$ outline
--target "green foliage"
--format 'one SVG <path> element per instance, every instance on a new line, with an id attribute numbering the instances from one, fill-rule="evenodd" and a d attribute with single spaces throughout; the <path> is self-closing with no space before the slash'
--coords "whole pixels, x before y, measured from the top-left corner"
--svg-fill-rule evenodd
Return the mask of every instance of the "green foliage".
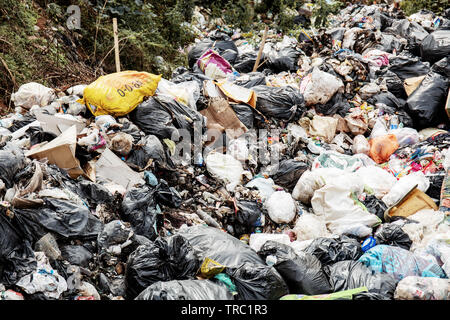
<path id="1" fill-rule="evenodd" d="M 404 11 L 406 15 L 410 15 L 415 13 L 423 9 L 427 9 L 432 11 L 437 14 L 441 14 L 445 9 L 449 7 L 450 3 L 449 0 L 403 0 L 400 5 L 400 8 Z"/>
<path id="2" fill-rule="evenodd" d="M 312 17 L 314 20 L 314 26 L 317 27 L 323 27 L 327 26 L 328 20 L 328 16 L 331 14 L 336 14 L 344 5 L 344 3 L 340 1 L 335 1 L 330 3 L 329 4 L 327 0 L 316 0 L 314 3 L 316 4 L 312 12 Z"/>
<path id="3" fill-rule="evenodd" d="M 224 13 L 223 17 L 226 22 L 232 27 L 239 28 L 245 32 L 250 30 L 252 26 L 252 11 L 251 7 L 248 2 L 249 1 L 243 0 L 229 0 L 226 5 L 227 9 Z"/>

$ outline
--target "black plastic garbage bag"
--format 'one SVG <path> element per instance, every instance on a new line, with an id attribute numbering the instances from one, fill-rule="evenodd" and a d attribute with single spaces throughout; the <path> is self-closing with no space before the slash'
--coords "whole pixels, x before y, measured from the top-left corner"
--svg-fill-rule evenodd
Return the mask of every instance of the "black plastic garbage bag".
<path id="1" fill-rule="evenodd" d="M 270 69 L 275 73 L 279 73 L 285 71 L 291 71 L 295 72 L 298 68 L 298 64 L 297 64 L 299 56 L 300 56 L 300 52 L 295 49 L 291 47 L 285 47 L 278 51 L 273 50 L 263 55 L 262 60 L 267 59 L 266 66 Z"/>
<path id="2" fill-rule="evenodd" d="M 445 173 L 446 172 L 442 171 L 434 175 L 427 175 L 428 180 L 429 178 L 430 184 L 430 186 L 425 193 L 433 199 L 439 200 L 440 198 L 442 186 L 445 177 Z"/>
<path id="3" fill-rule="evenodd" d="M 236 268 L 227 268 L 226 272 L 235 285 L 238 293 L 235 299 L 242 300 L 276 300 L 289 293 L 287 285 L 280 274 L 273 267 L 265 265 L 254 265 L 250 263 L 245 263 L 241 266 Z"/>
<path id="4" fill-rule="evenodd" d="M 391 115 L 397 115 L 399 119 L 400 124 L 402 122 L 404 127 L 413 127 L 414 125 L 413 120 L 409 114 L 404 110 L 404 107 L 398 109 L 382 104 L 382 108 L 384 113 Z M 398 100 L 401 101 L 403 100 Z"/>
<path id="5" fill-rule="evenodd" d="M 258 202 L 249 200 L 240 200 L 236 203 L 239 210 L 236 214 L 236 218 L 234 227 L 235 233 L 239 236 L 243 234 L 248 234 L 255 230 L 254 228 L 262 225 L 261 218 L 263 214 L 261 206 Z"/>
<path id="6" fill-rule="evenodd" d="M 10 128 L 7 129 L 11 131 L 12 132 L 14 132 L 27 125 L 37 120 L 33 117 L 29 115 L 25 115 L 19 120 L 14 120 Z"/>
<path id="7" fill-rule="evenodd" d="M 250 129 L 254 127 L 254 112 L 250 106 L 243 104 L 230 104 L 231 108 L 232 107 L 240 121 L 249 129 Z"/>
<path id="8" fill-rule="evenodd" d="M 160 281 L 155 283 L 148 287 L 137 296 L 134 300 L 234 300 L 233 296 L 226 287 L 218 284 L 210 280 L 173 280 L 171 281 Z"/>
<path id="9" fill-rule="evenodd" d="M 433 64 L 431 71 L 438 73 L 445 77 L 450 78 L 450 57 L 446 57 Z"/>
<path id="10" fill-rule="evenodd" d="M 180 228 L 177 234 L 181 235 L 186 238 L 202 258 L 202 262 L 205 258 L 209 258 L 217 262 L 226 267 L 237 267 L 247 262 L 254 266 L 259 265 L 265 265 L 264 261 L 261 259 L 255 251 L 238 239 L 219 229 L 212 227 L 201 225 L 196 225 L 184 228 Z"/>
<path id="11" fill-rule="evenodd" d="M 31 242 L 31 236 L 23 233 L 21 229 L 16 227 L 11 219 L 6 216 L 6 207 L 0 207 L 0 283 L 11 285 L 17 282 L 22 277 L 34 271 L 37 266 L 37 264 Z"/>
<path id="12" fill-rule="evenodd" d="M 210 78 L 206 76 L 201 72 L 195 72 L 189 71 L 184 67 L 179 67 L 174 70 L 174 71 L 172 75 L 172 79 L 170 79 L 171 82 L 176 83 L 180 83 L 190 81 L 196 81 L 199 85 L 200 88 L 202 88 L 204 79 L 205 80 L 211 80 Z"/>
<path id="13" fill-rule="evenodd" d="M 359 261 L 341 261 L 323 268 L 328 277 L 334 292 L 356 288 L 364 286 L 367 287 L 368 291 L 372 293 L 376 293 L 386 297 L 392 300 L 398 281 L 391 275 L 383 273 L 372 274 L 372 271 Z"/>
<path id="14" fill-rule="evenodd" d="M 384 33 L 382 33 L 380 38 L 380 42 L 372 48 L 376 49 L 391 53 L 395 50 L 397 53 L 402 51 L 404 45 L 402 43 L 398 38 L 393 35 Z"/>
<path id="15" fill-rule="evenodd" d="M 103 227 L 103 223 L 98 218 L 91 214 L 89 209 L 84 205 L 77 204 L 70 201 L 53 198 L 44 198 L 44 206 L 32 209 L 15 209 L 15 217 L 26 233 L 33 235 L 37 239 L 42 238 L 49 230 L 63 237 L 91 238 L 96 237 L 101 231 Z"/>
<path id="16" fill-rule="evenodd" d="M 412 117 L 415 125 L 414 128 L 419 129 L 428 128 L 446 121 L 448 118 L 445 113 L 445 102 L 448 94 L 449 80 L 445 77 L 439 74 L 432 72 L 430 72 L 423 80 L 417 89 L 408 97 L 405 109 Z"/>
<path id="17" fill-rule="evenodd" d="M 82 180 L 77 183 L 78 188 L 84 199 L 88 199 L 89 203 L 95 205 L 103 203 L 108 204 L 114 202 L 114 197 L 108 189 L 101 185 L 96 183 L 91 182 L 87 180 Z"/>
<path id="18" fill-rule="evenodd" d="M 385 29 L 384 31 L 391 34 L 400 36 L 408 40 L 408 46 L 410 51 L 418 56 L 419 50 L 419 46 L 422 41 L 427 35 L 428 37 L 428 32 L 419 24 L 417 22 L 411 21 L 407 19 L 403 19 L 399 20 L 394 20 L 391 26 Z"/>
<path id="19" fill-rule="evenodd" d="M 234 84 L 245 87 L 246 88 L 251 88 L 260 85 L 266 85 L 266 77 L 263 73 L 259 72 L 250 72 L 246 74 L 246 77 L 242 77 L 235 80 Z"/>
<path id="20" fill-rule="evenodd" d="M 282 120 L 294 120 L 300 117 L 305 110 L 304 105 L 304 99 L 302 94 L 297 90 L 290 86 L 282 87 L 271 87 L 262 85 L 260 86 L 256 86 L 252 88 L 256 93 L 257 99 L 256 107 L 263 115 Z"/>
<path id="21" fill-rule="evenodd" d="M 294 159 L 287 159 L 289 160 L 284 160 L 280 162 L 276 173 L 272 175 L 272 177 L 275 183 L 288 189 L 288 190 L 292 190 L 295 186 L 301 176 L 305 171 L 309 169 L 309 164 L 303 161 L 298 161 Z"/>
<path id="22" fill-rule="evenodd" d="M 387 211 L 387 207 L 383 201 L 377 198 L 373 195 L 368 195 L 364 201 L 362 202 L 366 208 L 370 213 L 375 215 L 381 219 L 384 223 L 384 213 L 386 209 Z"/>
<path id="23" fill-rule="evenodd" d="M 122 211 L 124 216 L 124 220 L 130 222 L 133 229 L 136 234 L 144 236 L 153 241 L 157 236 L 157 228 L 162 226 L 163 218 L 160 210 L 155 198 L 155 190 L 146 186 L 137 188 L 138 187 L 131 188 L 125 195 L 122 204 Z"/>
<path id="24" fill-rule="evenodd" d="M 326 116 L 332 116 L 335 114 L 341 115 L 340 116 L 344 118 L 352 107 L 342 93 L 338 92 L 326 103 L 324 104 L 315 104 L 314 108 L 317 112 Z"/>
<path id="25" fill-rule="evenodd" d="M 183 237 L 179 235 L 175 235 L 167 238 L 159 238 L 150 244 L 139 246 L 128 258 L 125 275 L 127 290 L 127 298 L 131 300 L 149 286 L 159 281 L 163 281 L 192 279 L 195 275 L 199 267 L 199 260 L 189 242 Z"/>
<path id="26" fill-rule="evenodd" d="M 412 57 L 405 55 L 400 55 L 393 58 L 389 60 L 389 71 L 395 73 L 402 81 L 409 78 L 421 76 L 427 74 L 429 71 L 430 67 L 428 62 L 422 62 L 419 57 Z"/>
<path id="27" fill-rule="evenodd" d="M 177 129 L 191 129 L 194 121 L 202 121 L 203 117 L 196 111 L 170 97 L 161 95 L 157 97 L 151 97 L 142 103 L 129 114 L 131 121 L 135 124 L 147 135 L 152 134 L 161 139 L 168 138 L 168 139 L 177 138 L 179 134 Z"/>
<path id="28" fill-rule="evenodd" d="M 396 110 L 401 109 L 403 108 L 405 104 L 404 100 L 397 97 L 393 94 L 390 92 L 382 92 L 380 93 L 375 95 L 369 99 L 368 100 L 374 99 L 372 100 L 376 103 L 375 104 L 381 103 L 386 105 Z"/>
<path id="29" fill-rule="evenodd" d="M 66 260 L 70 263 L 74 265 L 83 266 L 81 267 L 86 267 L 88 266 L 90 261 L 93 257 L 93 254 L 87 249 L 84 246 L 80 245 L 67 245 L 62 247 L 61 248 L 61 254 L 64 260 Z"/>
<path id="30" fill-rule="evenodd" d="M 0 150 L 0 179 L 2 179 L 5 184 L 6 188 L 12 188 L 15 183 L 14 177 L 16 173 L 20 170 L 25 167 L 25 157 L 23 153 L 20 149 L 16 148 L 9 148 L 8 145 L 2 150 Z"/>
<path id="31" fill-rule="evenodd" d="M 255 63 L 257 58 L 257 54 L 252 52 L 248 52 L 238 56 L 233 66 L 235 70 L 241 73 L 248 73 L 252 72 Z"/>
<path id="32" fill-rule="evenodd" d="M 403 99 L 407 99 L 407 95 L 405 90 L 403 80 L 402 80 L 394 73 L 390 71 L 387 71 L 383 76 L 384 81 L 385 79 L 387 90 L 391 93 L 396 97 Z"/>
<path id="33" fill-rule="evenodd" d="M 450 56 L 450 29 L 447 30 L 443 29 L 441 30 L 437 30 L 430 34 L 424 38 L 420 45 L 420 50 L 422 59 L 429 62 L 433 63 L 443 58 Z"/>
<path id="34" fill-rule="evenodd" d="M 404 249 L 409 250 L 412 244 L 412 242 L 408 235 L 402 229 L 399 225 L 392 223 L 385 223 L 380 225 L 376 231 L 374 235 L 377 244 L 385 244 L 391 246 L 395 246 L 400 247 Z"/>
<path id="35" fill-rule="evenodd" d="M 97 242 L 100 249 L 107 249 L 112 246 L 122 244 L 133 237 L 133 232 L 130 227 L 126 225 L 126 224 L 119 220 L 115 220 L 106 224 L 101 232 L 97 238 Z"/>
<path id="36" fill-rule="evenodd" d="M 29 137 L 31 146 L 35 145 L 42 142 L 47 141 L 47 142 L 51 141 L 57 137 L 57 135 L 51 132 L 48 132 L 44 131 L 41 127 L 37 127 L 31 126 L 33 127 L 29 127 L 26 131 L 26 133 Z"/>
<path id="37" fill-rule="evenodd" d="M 150 160 L 155 163 L 162 167 L 167 167 L 167 160 L 165 151 L 163 146 L 160 140 L 156 136 L 152 135 L 148 135 L 140 140 L 131 151 L 126 160 L 127 164 L 131 166 L 132 168 L 140 171 L 144 170 L 148 165 Z"/>
<path id="38" fill-rule="evenodd" d="M 182 198 L 181 196 L 174 187 L 170 187 L 166 181 L 162 179 L 160 179 L 160 183 L 156 186 L 155 191 L 155 199 L 156 199 L 158 203 L 174 208 L 179 208 L 182 202 Z"/>
<path id="39" fill-rule="evenodd" d="M 272 256 L 276 258 L 276 262 L 273 265 L 283 278 L 288 285 L 290 293 L 311 295 L 328 293 L 332 291 L 332 289 L 325 274 L 322 269 L 322 264 L 316 257 L 311 254 L 304 252 L 296 252 L 290 247 L 284 244 L 269 240 L 262 246 L 258 253 L 263 259 L 267 259 L 268 256 Z"/>
<path id="40" fill-rule="evenodd" d="M 204 53 L 211 48 L 218 52 L 223 58 L 227 60 L 230 64 L 234 64 L 238 55 L 238 50 L 236 46 L 229 36 L 222 33 L 220 34 L 218 33 L 215 35 L 210 34 L 209 38 L 205 39 L 200 42 L 195 44 L 193 48 L 189 51 L 188 56 L 188 62 L 189 68 L 192 68 L 200 57 Z"/>
<path id="41" fill-rule="evenodd" d="M 325 238 L 323 237 L 314 239 L 308 247 L 304 251 L 313 255 L 320 260 L 323 265 L 329 265 L 340 261 L 349 260 L 356 260 L 363 254 L 361 246 L 357 240 L 351 238 L 344 235 L 342 235 L 337 238 Z"/>

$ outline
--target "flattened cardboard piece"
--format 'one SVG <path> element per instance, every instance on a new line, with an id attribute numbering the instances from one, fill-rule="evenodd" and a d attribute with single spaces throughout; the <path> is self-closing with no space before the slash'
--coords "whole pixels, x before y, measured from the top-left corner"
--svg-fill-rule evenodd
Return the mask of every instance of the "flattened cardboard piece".
<path id="1" fill-rule="evenodd" d="M 248 130 L 242 122 L 238 118 L 226 99 L 222 98 L 211 98 L 208 108 L 198 111 L 207 118 L 207 129 L 215 129 L 219 126 L 223 127 L 225 131 L 228 135 L 234 139 L 247 132 Z"/>
<path id="2" fill-rule="evenodd" d="M 404 80 L 404 88 L 408 96 L 415 91 L 425 77 L 425 75 L 416 77 L 409 78 Z"/>
<path id="3" fill-rule="evenodd" d="M 25 155 L 34 159 L 42 159 L 47 158 L 49 163 L 57 165 L 58 167 L 67 171 L 71 178 L 75 178 L 81 175 L 84 175 L 84 171 L 81 169 L 79 161 L 75 156 L 77 137 L 77 129 L 75 124 L 56 138 L 49 142 L 36 147 L 26 152 Z"/>
<path id="4" fill-rule="evenodd" d="M 40 123 L 44 131 L 51 132 L 59 136 L 63 132 L 75 124 L 77 130 L 76 133 L 78 134 L 87 126 L 83 122 L 75 120 L 67 119 L 51 115 L 41 113 L 37 113 L 36 118 Z"/>
<path id="5" fill-rule="evenodd" d="M 240 103 L 244 103 L 248 104 L 254 108 L 256 108 L 256 102 L 257 98 L 256 94 L 253 90 L 240 86 L 224 81 L 226 82 L 214 82 L 217 86 L 222 92 L 225 95 L 234 102 Z"/>
<path id="6" fill-rule="evenodd" d="M 102 179 L 118 184 L 122 186 L 128 190 L 137 184 L 144 184 L 145 182 L 138 173 L 134 171 L 125 164 L 118 156 L 113 153 L 110 149 L 106 148 L 103 152 L 101 156 L 98 160 L 95 165 L 95 173 L 97 179 Z"/>

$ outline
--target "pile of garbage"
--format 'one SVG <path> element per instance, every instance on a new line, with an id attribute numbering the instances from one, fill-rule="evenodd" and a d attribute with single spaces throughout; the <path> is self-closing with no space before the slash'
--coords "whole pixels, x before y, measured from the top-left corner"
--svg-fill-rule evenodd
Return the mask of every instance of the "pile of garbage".
<path id="1" fill-rule="evenodd" d="M 191 46 L 188 56 L 189 68 L 178 67 L 170 80 L 145 72 L 125 71 L 102 76 L 92 83 L 75 86 L 63 91 L 32 82 L 22 85 L 12 97 L 16 111 L 0 119 L 0 300 L 177 300 L 181 299 L 276 300 L 351 299 L 355 300 L 450 299 L 450 158 L 449 143 L 450 11 L 443 17 L 424 10 L 408 17 L 390 5 L 351 5 L 332 18 L 328 30 L 303 30 L 298 39 L 270 31 L 254 36 L 264 44 L 261 51 L 238 31 L 221 26 L 206 33 Z M 199 31 L 206 24 L 199 19 Z"/>

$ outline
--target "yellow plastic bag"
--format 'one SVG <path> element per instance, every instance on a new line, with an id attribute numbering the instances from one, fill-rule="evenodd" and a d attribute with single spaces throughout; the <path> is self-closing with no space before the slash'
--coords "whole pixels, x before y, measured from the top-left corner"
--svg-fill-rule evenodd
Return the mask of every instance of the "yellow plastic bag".
<path id="1" fill-rule="evenodd" d="M 147 72 L 129 71 L 122 71 L 124 72 L 113 73 L 99 78 L 84 89 L 83 98 L 77 102 L 84 104 L 90 109 L 94 116 L 106 115 L 121 116 L 128 114 L 138 106 L 143 100 L 145 96 L 153 96 L 161 79 L 161 75 L 155 75 Z"/>

